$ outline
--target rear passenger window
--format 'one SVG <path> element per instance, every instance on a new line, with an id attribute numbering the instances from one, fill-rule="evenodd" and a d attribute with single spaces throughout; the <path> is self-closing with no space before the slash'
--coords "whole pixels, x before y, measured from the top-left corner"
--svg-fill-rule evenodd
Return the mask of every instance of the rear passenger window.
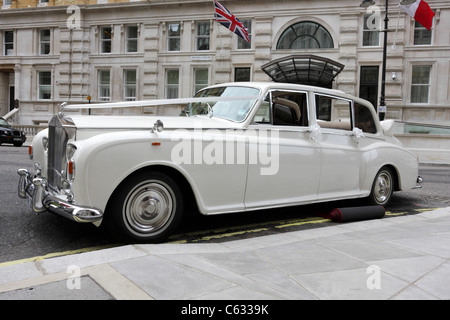
<path id="1" fill-rule="evenodd" d="M 359 104 L 355 102 L 354 104 L 355 116 L 355 127 L 356 127 L 362 130 L 363 132 L 368 133 L 376 134 L 377 130 L 375 122 L 372 113 L 371 113 L 369 108 L 363 105 Z"/>
<path id="2" fill-rule="evenodd" d="M 317 123 L 320 127 L 325 128 L 344 130 L 352 131 L 351 110 L 351 101 L 331 96 L 316 94 L 315 99 L 316 105 L 316 109 Z"/>

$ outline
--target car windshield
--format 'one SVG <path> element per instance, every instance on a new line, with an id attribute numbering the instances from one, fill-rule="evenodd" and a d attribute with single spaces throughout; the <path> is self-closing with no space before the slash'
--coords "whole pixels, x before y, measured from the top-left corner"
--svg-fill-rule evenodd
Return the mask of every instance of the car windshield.
<path id="1" fill-rule="evenodd" d="M 0 118 L 0 126 L 3 127 L 7 127 L 9 128 L 10 126 L 7 121 L 6 121 L 2 118 Z"/>
<path id="2" fill-rule="evenodd" d="M 190 116 L 205 115 L 224 118 L 232 121 L 239 122 L 243 121 L 247 116 L 249 112 L 257 100 L 260 92 L 259 89 L 250 87 L 230 86 L 226 86 L 224 87 L 217 87 L 205 89 L 196 94 L 195 98 L 221 97 L 225 99 L 221 101 L 202 102 L 190 103 L 186 108 L 185 113 Z"/>

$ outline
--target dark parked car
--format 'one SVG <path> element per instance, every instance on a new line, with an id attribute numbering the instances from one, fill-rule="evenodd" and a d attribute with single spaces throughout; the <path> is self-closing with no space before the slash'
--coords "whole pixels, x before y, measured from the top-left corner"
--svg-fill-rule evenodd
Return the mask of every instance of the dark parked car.
<path id="1" fill-rule="evenodd" d="M 13 128 L 9 125 L 7 121 L 2 118 L 0 118 L 0 145 L 5 143 L 9 144 L 13 144 L 15 146 L 19 147 L 23 145 L 23 144 L 26 140 L 26 136 L 24 132 Z"/>

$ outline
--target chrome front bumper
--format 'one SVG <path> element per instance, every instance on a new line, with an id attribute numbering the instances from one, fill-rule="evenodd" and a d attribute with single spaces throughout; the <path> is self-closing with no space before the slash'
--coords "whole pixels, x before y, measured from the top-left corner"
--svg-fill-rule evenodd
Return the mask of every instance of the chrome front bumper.
<path id="1" fill-rule="evenodd" d="M 33 178 L 27 169 L 19 169 L 18 173 L 20 177 L 18 187 L 18 196 L 23 199 L 28 199 L 31 209 L 38 214 L 47 211 L 57 214 L 73 221 L 82 223 L 99 222 L 103 217 L 103 211 L 89 207 L 77 205 L 67 199 L 62 199 L 48 190 L 46 179 L 38 176 Z"/>

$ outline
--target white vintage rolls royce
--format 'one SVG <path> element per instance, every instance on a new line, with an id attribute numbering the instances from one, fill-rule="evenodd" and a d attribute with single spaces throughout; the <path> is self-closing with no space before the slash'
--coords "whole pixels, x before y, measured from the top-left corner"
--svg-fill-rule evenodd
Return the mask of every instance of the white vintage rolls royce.
<path id="1" fill-rule="evenodd" d="M 399 141 L 389 133 L 389 121 L 380 124 L 374 108 L 369 102 L 334 90 L 302 85 L 277 83 L 231 83 L 211 86 L 199 91 L 195 98 L 96 104 L 62 105 L 60 113 L 52 118 L 47 129 L 39 133 L 33 140 L 30 155 L 34 162 L 35 172 L 19 169 L 18 197 L 29 199 L 33 212 L 40 213 L 49 211 L 82 223 L 104 224 L 115 234 L 137 242 L 158 242 L 169 236 L 179 224 L 188 205 L 193 203 L 201 214 L 210 215 L 306 204 L 350 198 L 367 198 L 369 203 L 386 206 L 394 191 L 420 187 L 421 179 L 418 175 L 418 158 L 399 145 Z M 183 105 L 184 109 L 180 116 L 168 117 L 83 115 L 83 109 L 159 106 L 164 105 Z"/>

